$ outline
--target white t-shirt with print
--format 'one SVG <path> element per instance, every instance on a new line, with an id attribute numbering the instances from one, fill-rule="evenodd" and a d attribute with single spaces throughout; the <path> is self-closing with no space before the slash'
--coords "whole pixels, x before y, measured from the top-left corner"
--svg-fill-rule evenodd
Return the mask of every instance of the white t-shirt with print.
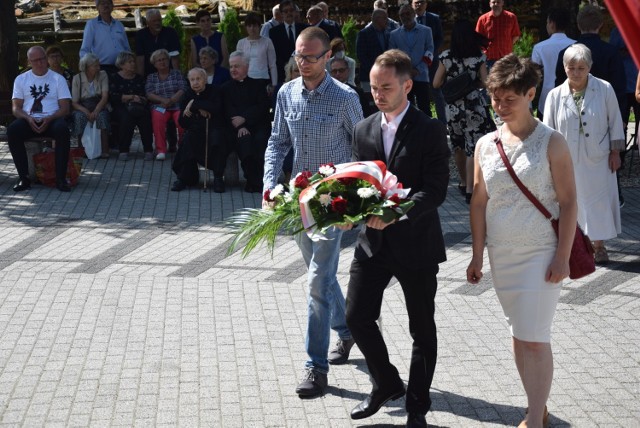
<path id="1" fill-rule="evenodd" d="M 43 76 L 37 76 L 30 70 L 19 75 L 15 80 L 14 85 L 12 99 L 23 99 L 23 110 L 30 115 L 37 118 L 49 116 L 55 113 L 59 108 L 58 100 L 63 99 L 71 99 L 71 95 L 65 79 L 59 74 L 50 70 Z"/>

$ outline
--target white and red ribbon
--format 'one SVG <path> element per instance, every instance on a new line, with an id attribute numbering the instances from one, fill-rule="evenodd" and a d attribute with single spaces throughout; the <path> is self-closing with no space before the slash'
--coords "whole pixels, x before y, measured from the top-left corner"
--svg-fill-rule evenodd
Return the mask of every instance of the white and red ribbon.
<path id="1" fill-rule="evenodd" d="M 404 189 L 398 181 L 397 177 L 386 169 L 386 165 L 381 161 L 362 161 L 360 162 L 352 162 L 335 165 L 336 172 L 301 191 L 299 198 L 301 216 L 303 225 L 309 237 L 315 241 L 326 238 L 314 228 L 317 222 L 314 218 L 305 196 L 313 189 L 314 191 L 321 183 L 331 180 L 343 178 L 351 178 L 364 180 L 370 183 L 380 191 L 385 200 L 396 194 L 402 199 L 406 198 L 409 194 L 411 189 Z"/>

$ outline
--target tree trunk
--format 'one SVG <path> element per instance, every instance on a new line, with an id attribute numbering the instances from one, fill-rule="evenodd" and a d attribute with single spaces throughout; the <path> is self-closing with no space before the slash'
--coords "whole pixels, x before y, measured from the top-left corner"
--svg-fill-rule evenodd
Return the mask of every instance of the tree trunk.
<path id="1" fill-rule="evenodd" d="M 13 83 L 18 72 L 18 48 L 17 25 L 15 14 L 15 0 L 2 0 L 0 3 L 0 59 L 0 92 L 12 91 Z"/>

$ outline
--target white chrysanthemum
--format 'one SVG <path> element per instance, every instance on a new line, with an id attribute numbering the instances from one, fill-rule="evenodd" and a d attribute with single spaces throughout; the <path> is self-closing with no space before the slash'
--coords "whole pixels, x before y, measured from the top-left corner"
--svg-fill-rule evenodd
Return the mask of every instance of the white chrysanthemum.
<path id="1" fill-rule="evenodd" d="M 289 203 L 293 201 L 293 197 L 291 193 L 289 192 L 285 192 L 283 197 L 285 202 L 288 203 Z"/>
<path id="2" fill-rule="evenodd" d="M 300 200 L 303 203 L 307 203 L 316 196 L 316 192 L 317 193 L 315 189 L 311 187 L 312 188 L 308 188 L 305 194 Z"/>
<path id="3" fill-rule="evenodd" d="M 294 188 L 295 190 L 295 177 L 291 179 L 289 183 L 289 188 L 292 192 Z M 298 175 L 300 175 L 299 173 Z"/>
<path id="4" fill-rule="evenodd" d="M 365 187 L 363 188 L 359 188 L 357 191 L 358 196 L 362 198 L 362 199 L 366 199 L 376 196 L 374 197 L 378 197 L 380 196 L 380 192 L 374 187 Z"/>
<path id="5" fill-rule="evenodd" d="M 278 184 L 271 190 L 270 194 L 270 198 L 273 199 L 282 194 L 284 190 L 284 186 L 280 184 Z"/>
<path id="6" fill-rule="evenodd" d="M 331 194 L 323 194 L 319 196 L 319 200 L 322 206 L 326 207 L 330 205 L 332 200 Z"/>
<path id="7" fill-rule="evenodd" d="M 331 175 L 335 173 L 335 168 L 329 165 L 322 165 L 319 169 L 319 173 L 326 177 Z"/>

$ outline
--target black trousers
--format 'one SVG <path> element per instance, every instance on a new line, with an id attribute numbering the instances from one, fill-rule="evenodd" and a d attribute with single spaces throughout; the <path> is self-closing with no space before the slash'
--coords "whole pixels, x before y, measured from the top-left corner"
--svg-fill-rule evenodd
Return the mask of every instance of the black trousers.
<path id="1" fill-rule="evenodd" d="M 239 138 L 237 136 L 237 130 L 233 129 L 228 130 L 227 135 L 228 141 L 226 146 L 228 151 L 227 155 L 234 151 L 237 153 L 245 178 L 249 184 L 256 186 L 262 187 L 262 182 L 264 171 L 264 157 L 270 132 L 269 128 L 265 127 L 261 129 L 259 128 L 252 130 L 250 134 Z"/>
<path id="2" fill-rule="evenodd" d="M 430 117 L 432 116 L 431 112 L 430 101 L 430 83 L 426 82 L 416 81 L 414 79 L 412 89 L 408 95 L 409 101 L 413 103 L 415 97 L 415 103 L 417 107 Z"/>
<path id="3" fill-rule="evenodd" d="M 144 152 L 146 153 L 153 152 L 153 138 L 150 111 L 146 108 L 140 108 L 129 110 L 124 104 L 114 109 L 113 115 L 118 125 L 119 151 L 129 153 L 135 127 L 137 126 L 139 130 Z"/>
<path id="4" fill-rule="evenodd" d="M 184 135 L 182 144 L 179 147 L 173 161 L 172 168 L 178 178 L 190 187 L 199 184 L 199 174 L 198 165 L 205 166 L 205 130 L 198 130 L 187 130 Z M 221 130 L 214 128 L 209 130 L 209 136 L 207 152 L 207 168 L 213 170 L 214 176 L 219 178 L 223 176 L 226 164 L 226 150 L 223 136 Z"/>
<path id="5" fill-rule="evenodd" d="M 384 291 L 393 276 L 397 277 L 404 293 L 409 320 L 409 329 L 413 342 L 406 402 L 406 411 L 426 414 L 431 406 L 429 391 L 433 378 L 437 355 L 437 339 L 434 315 L 438 264 L 416 266 L 416 270 L 409 270 L 398 262 L 390 250 L 386 249 L 377 253 L 371 258 L 361 261 L 354 259 L 351 266 L 346 303 L 346 316 L 347 324 L 357 345 L 365 357 L 370 373 L 374 381 L 373 390 L 395 391 L 402 382 L 395 366 L 390 363 L 387 348 L 376 321 L 379 317 Z"/>
<path id="6" fill-rule="evenodd" d="M 66 179 L 67 165 L 69 157 L 70 143 L 70 131 L 65 119 L 59 118 L 50 123 L 47 129 L 43 133 L 39 134 L 33 131 L 25 119 L 17 119 L 11 123 L 7 129 L 7 133 L 8 143 L 19 177 L 24 179 L 29 177 L 27 152 L 24 142 L 30 138 L 42 136 L 50 137 L 55 139 L 55 161 L 56 179 L 61 180 Z"/>

